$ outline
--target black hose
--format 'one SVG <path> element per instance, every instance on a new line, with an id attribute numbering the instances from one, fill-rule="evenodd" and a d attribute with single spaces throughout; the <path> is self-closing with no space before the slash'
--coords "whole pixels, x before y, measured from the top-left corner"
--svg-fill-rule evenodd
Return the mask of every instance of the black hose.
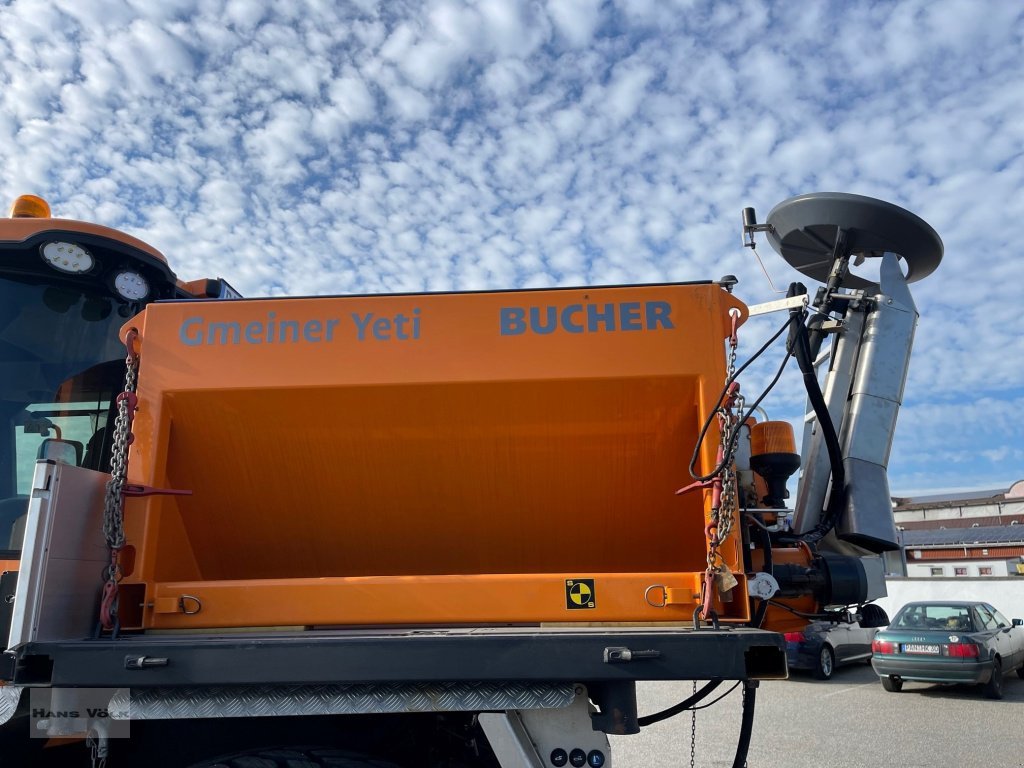
<path id="1" fill-rule="evenodd" d="M 812 531 L 801 537 L 805 542 L 812 543 L 819 541 L 834 527 L 842 511 L 845 500 L 845 474 L 840 443 L 815 373 L 806 326 L 802 322 L 794 324 L 795 336 L 793 340 L 793 350 L 802 375 L 806 392 L 822 434 L 827 449 L 831 472 L 831 489 L 828 504 L 822 518 Z"/>
<path id="2" fill-rule="evenodd" d="M 733 768 L 745 768 L 753 728 L 754 714 L 756 699 L 756 684 L 748 681 L 744 683 L 742 713 L 740 732 L 737 744 L 737 749 L 733 763 Z"/>
<path id="3" fill-rule="evenodd" d="M 638 718 L 637 722 L 642 728 L 652 724 L 663 721 L 691 708 L 705 698 L 722 684 L 723 680 L 712 680 L 690 697 L 685 700 L 662 711 Z"/>

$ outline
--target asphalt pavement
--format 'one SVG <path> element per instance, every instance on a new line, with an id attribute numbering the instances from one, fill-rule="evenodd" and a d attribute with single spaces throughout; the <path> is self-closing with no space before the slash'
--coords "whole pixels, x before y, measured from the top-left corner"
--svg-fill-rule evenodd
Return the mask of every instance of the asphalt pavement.
<path id="1" fill-rule="evenodd" d="M 952 768 L 957 767 L 1024 768 L 1024 682 L 1014 673 L 1005 677 L 1003 701 L 987 700 L 979 687 L 906 683 L 902 693 L 886 693 L 867 663 L 838 668 L 831 681 L 819 681 L 807 674 L 792 671 L 790 680 L 762 682 L 757 692 L 754 729 L 748 756 L 748 768 L 898 768 Z M 612 737 L 613 768 L 677 768 L 691 765 L 691 716 L 688 712 L 644 729 L 638 736 Z M 715 705 L 696 713 L 695 768 L 732 767 L 740 724 L 741 696 L 739 687 Z M 638 694 L 640 716 L 661 710 L 686 698 L 692 691 L 692 683 L 641 683 Z M 724 684 L 714 694 L 727 691 L 732 684 Z"/>

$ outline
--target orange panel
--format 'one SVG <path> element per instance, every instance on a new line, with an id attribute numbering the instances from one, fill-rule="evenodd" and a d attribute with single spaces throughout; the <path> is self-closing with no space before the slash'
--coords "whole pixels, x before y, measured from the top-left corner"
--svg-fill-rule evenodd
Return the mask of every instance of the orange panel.
<path id="1" fill-rule="evenodd" d="M 702 574 L 639 573 L 626 575 L 586 573 L 567 578 L 562 574 L 448 576 L 426 577 L 373 577 L 160 583 L 147 603 L 146 626 L 164 629 L 250 626 L 432 624 L 531 624 L 545 622 L 677 622 L 691 620 L 697 602 Z M 649 587 L 671 583 L 688 601 L 657 608 L 643 599 Z M 594 607 L 571 607 L 568 582 L 589 579 L 586 591 Z M 197 613 L 184 614 L 182 606 Z"/>
<path id="2" fill-rule="evenodd" d="M 215 626 L 333 623 L 399 623 L 680 620 L 676 611 L 655 610 L 645 603 L 636 574 L 676 574 L 683 583 L 706 566 L 705 494 L 673 494 L 690 480 L 687 468 L 698 431 L 723 384 L 729 309 L 743 306 L 716 285 L 665 285 L 622 288 L 153 304 L 132 323 L 142 334 L 142 360 L 129 481 L 194 491 L 192 496 L 128 501 L 128 535 L 138 552 L 133 580 L 147 585 L 147 600 L 166 598 L 181 581 L 229 595 L 227 611 L 188 618 Z M 543 574 L 545 585 L 588 573 L 606 574 L 625 591 L 605 608 L 556 614 L 525 585 Z M 458 577 L 472 578 L 472 590 L 503 589 L 498 612 L 483 598 L 470 600 Z M 383 578 L 379 595 L 359 597 L 365 577 Z M 731 570 L 742 570 L 739 547 L 731 541 L 724 551 Z M 717 444 L 713 436 L 703 448 L 701 466 L 709 468 Z M 291 585 L 293 606 L 267 614 Z M 430 597 L 422 602 L 395 598 L 411 587 Z M 310 588 L 307 579 L 330 580 L 328 592 Z M 744 599 L 728 615 L 747 615 Z"/>

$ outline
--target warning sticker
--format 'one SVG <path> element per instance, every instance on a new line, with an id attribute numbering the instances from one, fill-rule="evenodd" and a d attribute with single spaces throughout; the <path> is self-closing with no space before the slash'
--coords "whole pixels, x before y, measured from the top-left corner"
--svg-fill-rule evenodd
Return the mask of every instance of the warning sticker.
<path id="1" fill-rule="evenodd" d="M 593 579 L 570 579 L 566 581 L 566 608 L 571 610 L 584 609 L 593 609 L 596 607 L 595 596 L 595 587 Z"/>

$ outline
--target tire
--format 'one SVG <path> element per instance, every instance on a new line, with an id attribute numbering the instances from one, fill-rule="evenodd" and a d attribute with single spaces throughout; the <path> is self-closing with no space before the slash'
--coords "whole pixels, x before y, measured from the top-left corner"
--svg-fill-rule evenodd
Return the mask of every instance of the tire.
<path id="1" fill-rule="evenodd" d="M 191 765 L 189 768 L 398 768 L 393 763 L 379 760 L 347 751 L 324 748 L 294 747 L 281 747 L 234 754 Z"/>
<path id="2" fill-rule="evenodd" d="M 830 680 L 835 670 L 835 654 L 831 647 L 827 644 L 823 644 L 819 651 L 816 664 L 813 672 L 815 677 L 820 680 Z"/>
<path id="3" fill-rule="evenodd" d="M 984 684 L 984 693 L 987 698 L 991 699 L 998 700 L 1003 698 L 1002 671 L 1002 665 L 1000 659 L 996 658 L 993 662 L 992 674 L 990 680 Z"/>
<path id="4" fill-rule="evenodd" d="M 902 689 L 904 681 L 902 679 L 890 676 L 881 676 L 881 682 L 884 689 L 889 692 L 900 692 Z"/>
<path id="5" fill-rule="evenodd" d="M 1019 678 L 1024 679 L 1024 664 L 1023 664 L 1017 668 L 1016 672 Z"/>

